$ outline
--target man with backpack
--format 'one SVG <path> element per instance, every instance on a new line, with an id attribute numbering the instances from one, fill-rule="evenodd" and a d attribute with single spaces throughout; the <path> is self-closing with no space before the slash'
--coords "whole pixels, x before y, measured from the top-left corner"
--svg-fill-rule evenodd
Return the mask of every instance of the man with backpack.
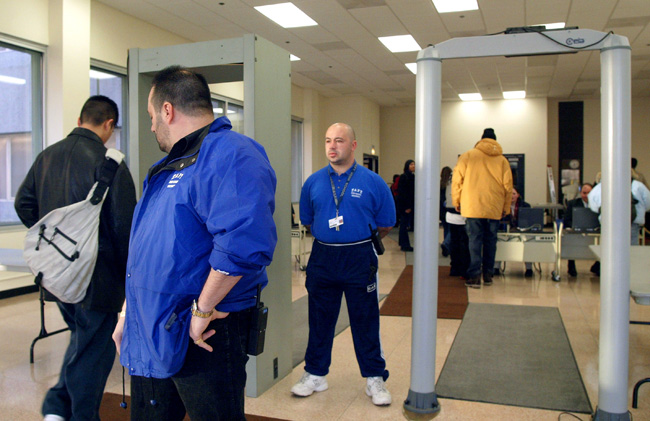
<path id="1" fill-rule="evenodd" d="M 124 297 L 124 285 L 130 228 L 136 200 L 134 184 L 128 168 L 123 162 L 118 167 L 101 209 L 99 226 L 97 259 L 85 298 L 77 304 L 63 303 L 47 293 L 47 299 L 56 301 L 63 317 L 71 332 L 70 342 L 64 358 L 58 383 L 47 392 L 41 410 L 47 420 L 83 419 L 88 420 L 99 420 L 98 413 L 105 385 L 114 361 L 115 349 L 111 338 Z M 92 96 L 86 102 L 81 111 L 77 127 L 64 139 L 45 149 L 36 159 L 15 196 L 15 209 L 20 219 L 27 227 L 31 227 L 52 210 L 83 201 L 98 178 L 107 150 L 105 144 L 111 136 L 119 117 L 119 112 L 115 102 L 104 96 Z"/>

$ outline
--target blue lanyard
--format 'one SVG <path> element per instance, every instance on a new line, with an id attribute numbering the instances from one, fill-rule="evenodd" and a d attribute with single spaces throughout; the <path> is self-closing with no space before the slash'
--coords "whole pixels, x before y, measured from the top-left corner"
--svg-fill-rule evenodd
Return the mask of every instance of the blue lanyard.
<path id="1" fill-rule="evenodd" d="M 357 162 L 353 167 L 342 190 L 340 197 L 337 197 L 335 186 L 333 181 L 331 172 L 328 167 L 328 174 L 330 177 L 330 181 L 333 195 L 336 208 L 336 215 L 338 219 L 339 213 L 339 206 L 342 201 L 347 187 L 351 179 L 355 172 L 357 167 Z"/>

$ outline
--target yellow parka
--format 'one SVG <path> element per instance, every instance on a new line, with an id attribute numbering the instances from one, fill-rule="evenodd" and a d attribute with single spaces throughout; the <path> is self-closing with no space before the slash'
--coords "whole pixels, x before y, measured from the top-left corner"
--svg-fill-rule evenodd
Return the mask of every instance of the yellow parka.
<path id="1" fill-rule="evenodd" d="M 452 200 L 454 208 L 460 206 L 461 216 L 469 218 L 483 218 L 497 220 L 510 213 L 511 195 L 513 185 L 511 168 L 508 161 L 502 154 L 502 149 L 497 141 L 489 138 L 483 138 L 470 150 L 460 156 L 456 166 L 453 171 L 452 184 Z"/>

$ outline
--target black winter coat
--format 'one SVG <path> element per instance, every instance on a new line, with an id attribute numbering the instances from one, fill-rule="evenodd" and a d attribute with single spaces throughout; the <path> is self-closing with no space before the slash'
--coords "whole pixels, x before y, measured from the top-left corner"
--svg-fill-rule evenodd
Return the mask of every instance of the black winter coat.
<path id="1" fill-rule="evenodd" d="M 52 210 L 84 200 L 99 175 L 99 169 L 105 157 L 106 149 L 100 138 L 92 131 L 78 126 L 63 140 L 52 145 L 39 154 L 16 194 L 14 206 L 19 217 L 26 226 L 30 227 Z M 125 299 L 124 288 L 130 229 L 136 200 L 134 183 L 130 173 L 123 161 L 119 166 L 102 207 L 100 216 L 98 257 L 87 294 L 81 304 L 92 310 L 108 312 L 119 312 Z"/>

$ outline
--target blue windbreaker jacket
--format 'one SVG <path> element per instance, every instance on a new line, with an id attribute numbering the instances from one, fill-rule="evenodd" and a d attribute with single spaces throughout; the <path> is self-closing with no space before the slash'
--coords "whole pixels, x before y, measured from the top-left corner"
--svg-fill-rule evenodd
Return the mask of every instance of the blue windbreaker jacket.
<path id="1" fill-rule="evenodd" d="M 121 348 L 120 361 L 132 375 L 160 378 L 170 377 L 182 367 L 189 340 L 190 307 L 193 299 L 197 300 L 211 268 L 241 279 L 217 307 L 218 311 L 233 312 L 254 306 L 257 284 L 267 285 L 266 267 L 270 264 L 277 239 L 273 218 L 276 178 L 263 147 L 252 139 L 232 131 L 230 121 L 224 116 L 209 125 L 187 136 L 176 144 L 168 156 L 153 166 L 144 182 L 142 197 L 136 206 L 131 233 L 126 280 L 127 313 Z"/>

